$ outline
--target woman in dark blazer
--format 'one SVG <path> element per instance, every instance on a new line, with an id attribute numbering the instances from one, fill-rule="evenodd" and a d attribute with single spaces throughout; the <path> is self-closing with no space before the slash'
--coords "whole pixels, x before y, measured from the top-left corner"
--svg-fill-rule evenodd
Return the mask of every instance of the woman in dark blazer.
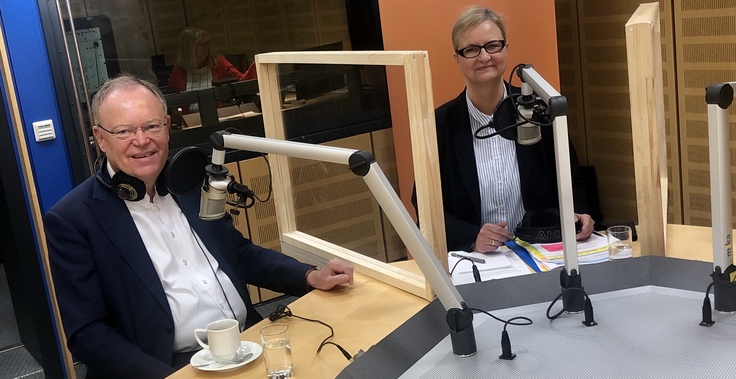
<path id="1" fill-rule="evenodd" d="M 494 251 L 513 236 L 513 232 L 526 211 L 541 211 L 558 207 L 554 145 L 551 128 L 543 128 L 541 141 L 531 145 L 522 145 L 516 142 L 516 129 L 510 129 L 500 135 L 485 139 L 476 138 L 474 134 L 486 125 L 493 126 L 480 131 L 479 135 L 486 135 L 516 123 L 516 110 L 512 101 L 501 101 L 508 96 L 519 94 L 519 89 L 511 86 L 503 80 L 508 60 L 508 47 L 505 28 L 499 17 L 491 10 L 481 7 L 471 7 L 460 16 L 453 28 L 454 57 L 466 80 L 466 88 L 458 97 L 440 106 L 435 114 L 448 250 Z M 584 184 L 574 149 L 570 146 L 576 216 L 575 220 L 582 225 L 576 237 L 580 239 L 586 238 L 593 232 L 593 220 L 587 213 L 587 201 Z"/>

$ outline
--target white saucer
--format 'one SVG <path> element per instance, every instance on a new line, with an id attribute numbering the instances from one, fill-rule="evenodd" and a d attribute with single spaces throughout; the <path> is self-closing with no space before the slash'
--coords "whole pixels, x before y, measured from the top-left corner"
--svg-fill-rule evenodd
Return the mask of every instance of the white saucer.
<path id="1" fill-rule="evenodd" d="M 250 358 L 242 362 L 233 364 L 226 364 L 216 363 L 211 355 L 209 350 L 205 349 L 201 350 L 194 354 L 190 360 L 190 364 L 195 366 L 212 362 L 212 365 L 199 367 L 195 368 L 205 371 L 226 371 L 235 369 L 243 366 L 259 357 L 262 352 L 262 348 L 261 345 L 250 341 L 241 341 L 241 346 L 238 352 L 238 356 L 250 353 L 254 354 Z"/>

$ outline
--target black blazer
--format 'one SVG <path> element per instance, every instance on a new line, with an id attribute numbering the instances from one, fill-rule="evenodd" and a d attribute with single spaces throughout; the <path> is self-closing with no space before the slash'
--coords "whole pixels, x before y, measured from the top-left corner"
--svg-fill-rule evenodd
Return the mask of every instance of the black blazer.
<path id="1" fill-rule="evenodd" d="M 91 376 L 102 378 L 163 378 L 187 363 L 193 353 L 173 354 L 175 326 L 165 292 L 141 238 L 123 200 L 91 176 L 63 198 L 44 217 L 44 222 L 55 289 L 68 346 L 73 355 L 87 365 Z M 306 294 L 305 273 L 311 267 L 283 254 L 254 245 L 235 229 L 229 217 L 214 221 L 203 221 L 198 218 L 199 192 L 175 198 L 191 226 L 234 284 L 246 305 L 248 316 L 246 327 L 254 324 L 262 318 L 252 306 L 246 283 L 294 295 Z"/>
<path id="2" fill-rule="evenodd" d="M 466 94 L 465 89 L 459 96 L 436 109 L 435 114 L 440 171 L 447 243 L 448 250 L 469 250 L 482 226 L 481 217 L 480 192 L 473 145 L 473 135 L 470 125 L 470 118 L 467 108 Z M 552 127 L 542 128 L 542 140 L 536 144 L 526 146 L 516 143 L 516 152 L 519 170 L 523 203 L 526 211 L 541 211 L 551 208 L 558 208 L 558 203 L 554 146 Z M 576 213 L 587 213 L 588 209 L 584 183 L 574 148 L 570 142 L 570 153 L 575 207 Z M 512 103 L 507 100 L 501 104 L 494 118 L 497 130 L 516 122 L 516 114 Z M 520 89 L 506 84 L 508 93 L 513 95 L 520 93 Z M 516 139 L 515 129 L 510 129 L 504 136 L 511 139 Z M 512 230 L 517 226 L 512 225 L 508 227 Z M 500 135 L 491 138 L 502 138 Z"/>

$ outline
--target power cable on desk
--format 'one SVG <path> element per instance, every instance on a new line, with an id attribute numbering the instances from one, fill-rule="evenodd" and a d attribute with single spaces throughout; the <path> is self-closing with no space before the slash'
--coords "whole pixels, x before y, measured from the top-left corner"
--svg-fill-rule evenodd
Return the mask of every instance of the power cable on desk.
<path id="1" fill-rule="evenodd" d="M 318 323 L 326 327 L 330 330 L 330 335 L 323 340 L 320 344 L 317 350 L 317 354 L 319 354 L 324 346 L 329 344 L 337 347 L 346 359 L 349 360 L 354 359 L 344 348 L 337 344 L 333 342 L 329 341 L 334 335 L 334 330 L 331 326 L 324 322 L 319 320 L 306 318 L 300 316 L 294 315 L 288 307 L 284 305 L 279 305 L 276 310 L 269 315 L 269 320 L 274 321 L 284 317 L 293 317 L 307 321 L 314 322 Z M 355 355 L 357 356 L 362 353 L 362 350 Z"/>
<path id="2" fill-rule="evenodd" d="M 516 356 L 511 350 L 510 338 L 506 329 L 508 325 L 523 326 L 531 325 L 533 323 L 531 319 L 523 316 L 518 316 L 511 318 L 508 320 L 504 320 L 495 316 L 489 312 L 481 309 L 475 308 L 467 308 L 472 311 L 476 311 L 485 314 L 494 319 L 505 324 L 502 333 L 501 341 L 502 353 L 499 357 L 499 359 L 509 360 L 513 360 Z M 513 322 L 516 320 L 524 320 L 527 321 L 522 323 L 518 322 Z"/>
<path id="3" fill-rule="evenodd" d="M 717 271 L 711 274 L 713 280 L 708 286 L 705 293 L 705 298 L 702 307 L 702 320 L 699 325 L 709 327 L 715 324 L 712 318 L 711 302 L 709 296 L 710 291 L 716 284 L 723 287 L 733 289 L 731 290 L 736 290 L 736 281 L 729 281 L 720 279 L 720 272 Z M 730 274 L 727 269 L 726 274 Z"/>
<path id="4" fill-rule="evenodd" d="M 547 310 L 546 315 L 549 320 L 553 320 L 559 317 L 565 310 L 564 308 L 554 315 L 550 317 L 550 312 L 555 303 L 566 293 L 572 291 L 578 291 L 582 292 L 585 297 L 584 308 L 584 314 L 585 318 L 582 322 L 584 325 L 589 327 L 597 325 L 597 323 L 594 319 L 593 307 L 590 299 L 588 295 L 582 288 L 578 287 L 568 287 L 561 292 L 550 304 Z"/>
<path id="5" fill-rule="evenodd" d="M 460 262 L 464 260 L 471 262 L 472 266 L 472 271 L 475 283 L 480 282 L 481 282 L 481 278 L 479 270 L 476 265 L 474 261 L 467 257 L 459 257 L 459 260 L 455 263 L 450 271 L 449 275 L 452 276 L 455 269 Z"/>

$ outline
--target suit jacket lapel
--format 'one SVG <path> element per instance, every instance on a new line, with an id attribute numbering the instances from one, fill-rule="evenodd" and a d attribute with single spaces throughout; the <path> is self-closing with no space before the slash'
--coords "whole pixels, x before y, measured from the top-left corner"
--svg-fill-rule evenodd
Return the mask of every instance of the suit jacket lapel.
<path id="1" fill-rule="evenodd" d="M 114 248 L 109 254 L 116 253 L 121 255 L 138 277 L 145 285 L 153 296 L 171 317 L 171 311 L 159 278 L 132 218 L 124 202 L 111 192 L 100 185 L 96 185 L 93 190 L 92 199 L 87 201 L 92 213 L 97 219 L 104 233 L 108 236 Z"/>
<path id="2" fill-rule="evenodd" d="M 480 192 L 473 143 L 473 134 L 470 125 L 470 119 L 468 111 L 465 91 L 463 91 L 457 99 L 451 111 L 450 120 L 457 120 L 457 122 L 451 123 L 450 127 L 459 168 L 461 178 L 475 209 L 480 210 Z"/>

